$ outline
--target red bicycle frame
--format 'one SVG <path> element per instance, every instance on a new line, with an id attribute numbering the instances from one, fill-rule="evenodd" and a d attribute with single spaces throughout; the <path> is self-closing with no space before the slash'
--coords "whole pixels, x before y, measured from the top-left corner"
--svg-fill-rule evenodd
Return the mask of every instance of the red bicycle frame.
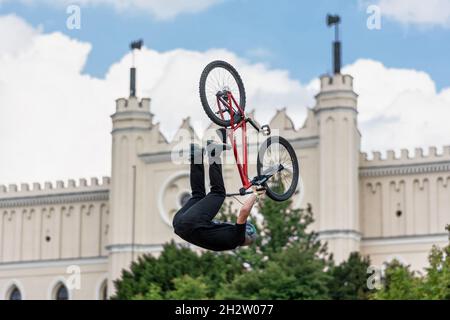
<path id="1" fill-rule="evenodd" d="M 247 123 L 248 119 L 245 117 L 245 113 L 243 109 L 239 106 L 231 92 L 227 92 L 227 102 L 217 96 L 217 103 L 219 108 L 219 112 L 222 119 L 224 119 L 223 111 L 221 107 L 221 103 L 227 107 L 230 114 L 230 129 L 232 130 L 227 130 L 231 142 L 236 163 L 243 187 L 246 190 L 252 186 L 252 184 L 248 177 L 248 156 L 247 133 Z M 240 128 L 242 129 L 242 151 L 243 163 L 240 162 L 237 145 L 236 139 L 233 133 Z M 239 123 L 235 124 L 234 121 L 235 112 L 233 108 L 233 102 L 236 107 L 242 118 L 242 119 Z"/>

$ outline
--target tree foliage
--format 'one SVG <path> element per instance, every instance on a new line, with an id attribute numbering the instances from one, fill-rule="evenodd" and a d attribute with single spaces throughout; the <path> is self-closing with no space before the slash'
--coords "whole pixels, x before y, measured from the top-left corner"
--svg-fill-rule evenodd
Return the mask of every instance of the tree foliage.
<path id="1" fill-rule="evenodd" d="M 368 299 L 370 291 L 367 285 L 367 271 L 370 265 L 370 259 L 367 257 L 363 257 L 357 252 L 353 252 L 346 261 L 342 262 L 340 265 L 331 267 L 329 272 L 330 276 L 329 289 L 331 299 L 341 300 L 345 300 Z"/>
<path id="2" fill-rule="evenodd" d="M 231 281 L 234 277 L 236 273 L 242 272 L 243 267 L 235 257 L 229 254 L 222 254 L 211 252 L 207 252 L 199 254 L 184 246 L 177 245 L 173 242 L 164 245 L 163 250 L 158 258 L 151 255 L 145 255 L 138 258 L 138 260 L 132 263 L 129 270 L 123 270 L 120 280 L 115 281 L 116 293 L 113 299 L 128 299 L 138 297 L 145 297 L 150 293 L 155 294 L 154 285 L 161 289 L 158 292 L 161 297 L 166 298 L 168 293 L 175 290 L 182 290 L 178 287 L 177 289 L 175 279 L 188 275 L 193 279 L 201 279 L 206 286 L 206 297 L 211 298 L 214 296 L 216 289 L 216 284 Z"/>
<path id="3" fill-rule="evenodd" d="M 402 300 L 416 299 L 431 300 L 450 300 L 450 244 L 442 248 L 435 246 L 431 249 L 428 259 L 429 265 L 423 274 L 410 270 L 410 266 L 406 266 L 395 260 L 387 265 L 384 273 L 383 286 L 380 290 L 374 293 L 370 298 L 377 299 Z"/>

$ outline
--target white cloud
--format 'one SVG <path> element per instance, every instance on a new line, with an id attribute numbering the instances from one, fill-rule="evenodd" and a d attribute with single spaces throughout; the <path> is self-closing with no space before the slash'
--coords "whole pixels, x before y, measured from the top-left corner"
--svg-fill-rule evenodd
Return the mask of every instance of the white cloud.
<path id="1" fill-rule="evenodd" d="M 146 12 L 148 13 L 157 19 L 164 20 L 171 19 L 180 14 L 187 13 L 194 13 L 202 11 L 210 7 L 223 1 L 224 0 L 196 0 L 192 1 L 186 0 L 109 0 L 80 0 L 76 1 L 70 0 L 18 0 L 27 5 L 38 5 L 42 4 L 56 6 L 66 6 L 76 4 L 83 6 L 111 6 L 119 12 L 127 11 L 140 12 Z M 11 0 L 3 0 L 4 3 Z"/>
<path id="2" fill-rule="evenodd" d="M 25 21 L 13 14 L 4 16 L 0 20 L 0 54 L 12 54 L 16 53 L 21 50 L 30 45 L 32 40 L 40 31 L 28 25 Z M 11 32 L 12 29 L 16 32 Z"/>
<path id="3" fill-rule="evenodd" d="M 381 0 L 377 3 L 380 6 L 382 15 L 396 20 L 404 24 L 414 24 L 428 26 L 438 25 L 444 27 L 450 27 L 450 0 L 426 0 L 428 1 L 420 0 Z"/>
<path id="4" fill-rule="evenodd" d="M 436 146 L 449 145 L 450 141 L 447 121 L 450 117 L 450 88 L 443 89 L 440 93 L 436 91 L 435 83 L 428 74 L 414 70 L 389 68 L 385 67 L 381 62 L 361 59 L 343 69 L 343 73 L 348 73 L 354 76 L 354 82 L 355 90 L 359 95 L 358 107 L 359 111 L 359 123 L 362 134 L 362 149 L 366 151 L 407 148 L 413 149 L 414 147 L 436 145 Z"/>
<path id="5" fill-rule="evenodd" d="M 52 179 L 65 177 L 74 173 L 83 175 L 106 174 L 108 169 L 109 142 L 107 131 L 110 126 L 108 116 L 113 110 L 112 102 L 115 95 L 109 90 L 106 82 L 80 74 L 91 48 L 89 44 L 72 40 L 59 33 L 52 34 L 37 34 L 24 45 L 16 54 L 6 53 L 0 55 L 0 139 L 0 181 L 4 182 L 37 180 Z M 8 30 L 17 37 L 27 36 L 27 32 L 18 33 L 19 29 L 13 29 L 15 24 L 11 23 Z"/>
<path id="6" fill-rule="evenodd" d="M 0 161 L 0 184 L 13 182 L 53 180 L 71 177 L 109 175 L 110 165 L 110 147 L 111 115 L 115 109 L 114 102 L 116 98 L 128 95 L 129 67 L 132 61 L 129 53 L 111 67 L 104 79 L 97 79 L 81 73 L 91 48 L 90 44 L 74 40 L 60 33 L 45 34 L 36 32 L 26 45 L 18 46 L 12 54 L 7 44 L 4 55 L 0 55 L 0 147 L 2 154 Z M 216 49 L 200 52 L 181 50 L 159 52 L 144 48 L 138 55 L 138 95 L 152 97 L 152 110 L 166 135 L 172 136 L 181 123 L 182 118 L 190 116 L 196 129 L 200 131 L 209 123 L 203 111 L 198 94 L 198 84 L 200 73 L 206 64 L 215 59 L 224 59 L 235 65 L 245 81 L 249 108 L 257 108 L 257 118 L 267 121 L 274 113 L 274 107 L 287 106 L 299 124 L 305 116 L 305 105 L 313 105 L 312 94 L 297 81 L 291 79 L 286 71 L 270 69 L 262 64 L 251 64 L 247 61 L 226 50 Z M 16 30 L 14 21 L 5 26 L 18 37 L 28 37 L 28 32 Z"/>

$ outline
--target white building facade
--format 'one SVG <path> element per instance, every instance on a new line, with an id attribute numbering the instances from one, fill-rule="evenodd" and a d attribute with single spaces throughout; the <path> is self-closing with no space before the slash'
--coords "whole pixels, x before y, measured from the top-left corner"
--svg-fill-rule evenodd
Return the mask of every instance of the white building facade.
<path id="1" fill-rule="evenodd" d="M 173 160 L 173 149 L 186 148 L 191 140 L 199 140 L 186 118 L 171 143 L 166 140 L 153 120 L 149 99 L 129 98 L 116 100 L 116 111 L 112 118 L 112 170 L 110 178 L 97 179 L 27 185 L 0 186 L 0 299 L 103 299 L 114 292 L 112 282 L 139 254 L 150 253 L 157 254 L 165 243 L 173 239 L 184 242 L 172 232 L 171 218 L 189 193 L 189 166 Z M 450 147 L 445 147 L 440 155 L 434 147 L 425 152 L 418 148 L 412 157 L 403 149 L 399 158 L 390 150 L 384 160 L 378 151 L 369 160 L 367 155 L 360 152 L 360 134 L 358 128 L 357 94 L 353 90 L 353 78 L 348 75 L 321 76 L 321 89 L 316 98 L 316 106 L 308 111 L 306 121 L 298 130 L 284 110 L 278 110 L 269 126 L 291 142 L 299 158 L 303 190 L 294 197 L 293 206 L 304 207 L 310 204 L 316 220 L 313 227 L 328 244 L 338 263 L 355 250 L 370 256 L 373 264 L 378 265 L 395 258 L 419 270 L 427 265 L 427 255 L 433 244 L 444 246 L 448 240 L 445 227 L 450 220 Z M 240 180 L 234 165 L 223 165 L 227 190 L 238 191 Z M 255 155 L 256 141 L 251 141 L 249 147 L 251 153 Z M 250 165 L 250 175 L 255 173 L 257 165 Z"/>

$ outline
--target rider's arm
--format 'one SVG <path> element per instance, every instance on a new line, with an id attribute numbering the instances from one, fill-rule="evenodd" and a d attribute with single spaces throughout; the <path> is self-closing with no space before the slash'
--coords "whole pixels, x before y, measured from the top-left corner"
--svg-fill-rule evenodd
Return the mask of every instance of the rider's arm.
<path id="1" fill-rule="evenodd" d="M 245 224 L 253 206 L 257 199 L 257 198 L 256 194 L 253 193 L 246 199 L 241 209 L 237 219 L 237 224 Z"/>
<path id="2" fill-rule="evenodd" d="M 259 189 L 255 186 L 253 187 L 252 187 L 254 192 L 246 199 L 240 211 L 239 215 L 237 219 L 237 224 L 245 224 L 249 215 L 250 215 L 251 210 L 257 199 L 265 194 L 265 189 L 261 188 Z"/>

